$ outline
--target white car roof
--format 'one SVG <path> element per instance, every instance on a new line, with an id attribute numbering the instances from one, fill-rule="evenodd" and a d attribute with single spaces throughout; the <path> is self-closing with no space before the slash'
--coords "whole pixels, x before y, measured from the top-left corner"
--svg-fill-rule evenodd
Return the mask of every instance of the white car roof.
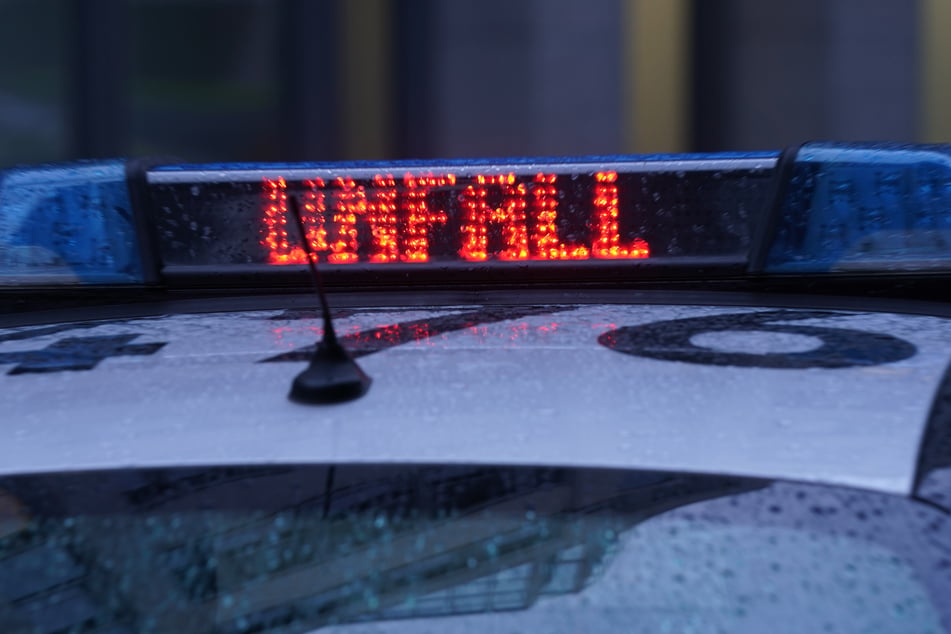
<path id="1" fill-rule="evenodd" d="M 335 322 L 373 382 L 369 393 L 357 401 L 332 406 L 304 406 L 285 397 L 322 323 L 313 310 L 182 314 L 109 321 L 0 329 L 0 474 L 123 467 L 282 463 L 427 463 L 593 466 L 708 472 L 852 485 L 908 495 L 932 399 L 951 356 L 951 320 L 924 315 L 663 305 L 456 306 L 348 310 Z M 686 345 L 651 350 L 639 340 L 676 325 Z"/>

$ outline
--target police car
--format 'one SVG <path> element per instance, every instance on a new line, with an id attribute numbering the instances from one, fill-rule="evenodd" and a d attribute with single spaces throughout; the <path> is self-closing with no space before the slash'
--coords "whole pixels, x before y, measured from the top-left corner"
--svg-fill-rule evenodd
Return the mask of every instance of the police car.
<path id="1" fill-rule="evenodd" d="M 9 169 L 0 181 L 0 632 L 777 632 L 951 632 L 951 305 L 951 150 L 945 147 L 813 143 L 779 153 L 335 164 L 158 165 L 134 160 Z"/>

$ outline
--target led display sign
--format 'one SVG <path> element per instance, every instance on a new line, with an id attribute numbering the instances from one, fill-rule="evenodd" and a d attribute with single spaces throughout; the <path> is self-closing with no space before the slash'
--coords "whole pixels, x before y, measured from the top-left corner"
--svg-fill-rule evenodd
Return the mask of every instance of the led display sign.
<path id="1" fill-rule="evenodd" d="M 465 162 L 232 166 L 218 171 L 212 166 L 170 168 L 149 173 L 150 191 L 157 214 L 166 264 L 242 264 L 299 265 L 307 262 L 304 246 L 289 209 L 292 196 L 301 211 L 305 238 L 319 262 L 331 265 L 413 265 L 429 263 L 492 263 L 541 261 L 630 260 L 691 256 L 744 256 L 750 240 L 750 217 L 764 206 L 775 157 L 741 157 L 664 160 L 579 160 L 484 163 Z"/>

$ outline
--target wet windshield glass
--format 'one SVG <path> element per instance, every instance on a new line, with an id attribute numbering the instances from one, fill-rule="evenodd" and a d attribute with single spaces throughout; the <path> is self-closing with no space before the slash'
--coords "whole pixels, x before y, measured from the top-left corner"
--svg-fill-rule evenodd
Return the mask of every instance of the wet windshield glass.
<path id="1" fill-rule="evenodd" d="M 0 481 L 0 631 L 7 632 L 341 632 L 675 632 L 698 631 L 759 632 L 951 632 L 951 525 L 942 511 L 910 500 L 847 489 L 733 478 L 615 470 L 445 466 L 368 466 L 232 467 L 124 471 L 8 477 Z"/>

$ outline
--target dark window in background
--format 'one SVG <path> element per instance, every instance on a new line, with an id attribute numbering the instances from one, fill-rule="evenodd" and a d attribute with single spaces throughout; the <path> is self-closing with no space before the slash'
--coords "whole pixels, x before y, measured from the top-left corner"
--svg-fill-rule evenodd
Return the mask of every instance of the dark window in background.
<path id="1" fill-rule="evenodd" d="M 606 0 L 594 4 L 580 0 L 187 0 L 0 0 L 0 166 L 103 156 L 160 155 L 194 161 L 386 159 L 412 157 L 606 153 L 655 151 L 773 149 L 815 138 L 949 142 L 946 104 L 951 103 L 951 47 L 944 35 L 951 26 L 951 5 L 945 0 Z M 681 76 L 686 90 L 665 95 L 663 80 Z"/>
<path id="2" fill-rule="evenodd" d="M 127 155 L 159 155 L 194 161 L 387 159 L 404 157 L 608 153 L 622 152 L 619 25 L 620 0 L 609 0 L 597 12 L 575 0 L 529 0 L 513 4 L 497 2 L 488 7 L 466 2 L 443 3 L 423 0 L 45 0 L 58 14 L 59 36 L 44 31 L 44 40 L 34 44 L 60 71 L 48 84 L 59 91 L 49 102 L 55 110 L 45 131 L 56 148 L 38 147 L 31 153 L 14 144 L 4 163 Z M 7 29 L 25 34 L 44 11 L 33 8 L 34 17 L 11 9 Z M 8 74 L 21 80 L 22 70 L 0 60 Z M 13 116 L 9 127 L 23 129 L 21 117 Z M 23 0 L 8 6 L 33 6 Z"/>
<path id="3" fill-rule="evenodd" d="M 68 157 L 65 104 L 66 98 L 66 56 L 67 5 L 59 0 L 3 0 L 0 4 L 0 165 L 6 165 L 64 159 Z"/>
<path id="4" fill-rule="evenodd" d="M 278 67 L 278 31 L 282 3 L 269 0 L 192 1 L 185 0 L 135 0 L 130 6 L 130 67 L 131 153 L 138 155 L 176 155 L 186 160 L 250 160 L 275 159 L 280 155 L 281 121 L 278 111 L 281 79 Z M 319 81 L 319 73 L 315 71 L 313 81 Z"/>
<path id="5" fill-rule="evenodd" d="M 694 146 L 699 151 L 774 149 L 818 139 L 913 142 L 917 139 L 939 141 L 918 116 L 927 109 L 928 91 L 920 84 L 936 80 L 920 71 L 932 55 L 923 38 L 923 7 L 945 0 L 798 0 L 794 2 L 754 0 L 693 0 L 694 102 L 693 107 Z"/>
<path id="6" fill-rule="evenodd" d="M 130 53 L 134 61 L 131 81 L 132 143 L 129 150 L 136 155 L 176 156 L 187 161 L 341 160 L 340 126 L 342 98 L 340 92 L 341 38 L 339 34 L 341 8 L 351 4 L 340 0 L 133 0 L 132 5 Z"/>

